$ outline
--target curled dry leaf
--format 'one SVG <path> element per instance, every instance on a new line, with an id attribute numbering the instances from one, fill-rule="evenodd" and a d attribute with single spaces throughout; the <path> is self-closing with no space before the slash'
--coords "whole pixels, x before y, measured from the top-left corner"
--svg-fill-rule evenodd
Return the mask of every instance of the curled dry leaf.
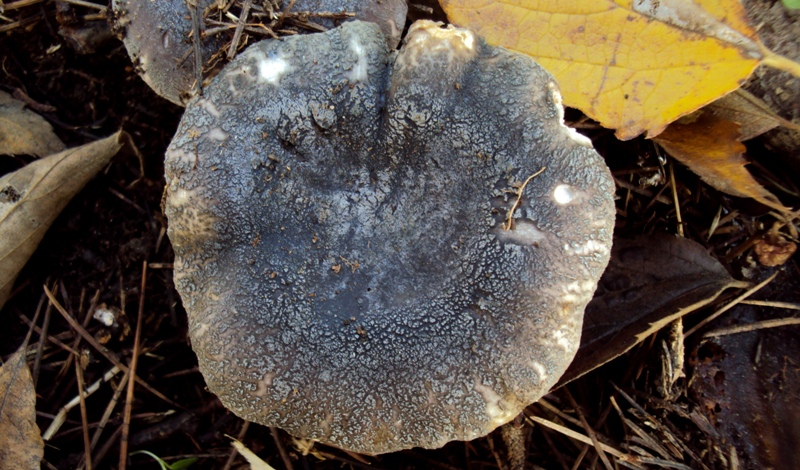
<path id="1" fill-rule="evenodd" d="M 38 470 L 44 453 L 44 443 L 36 423 L 36 394 L 30 371 L 24 358 L 24 351 L 20 349 L 10 357 L 6 363 L 0 367 L 0 468 L 4 469 L 33 470 Z"/>
<path id="2" fill-rule="evenodd" d="M 740 125 L 707 112 L 699 113 L 673 123 L 654 140 L 672 156 L 701 177 L 704 181 L 718 190 L 734 196 L 752 198 L 767 206 L 783 212 L 788 211 L 775 196 L 758 183 L 744 166 L 748 163 L 743 157 L 746 147 L 739 141 Z"/>
<path id="3" fill-rule="evenodd" d="M 15 99 L 5 92 L 0 91 L 0 155 L 31 155 L 40 157 L 62 151 L 65 146 L 54 133 L 50 124 L 41 117 L 29 110 L 25 109 L 25 103 Z"/>
<path id="4" fill-rule="evenodd" d="M 767 63 L 797 70 L 800 66 L 765 49 L 748 23 L 745 12 L 738 0 L 663 0 L 659 1 L 621 0 L 563 0 L 506 2 L 493 0 L 442 0 L 442 5 L 450 20 L 459 25 L 474 29 L 491 43 L 530 55 L 555 76 L 563 94 L 565 104 L 579 109 L 606 127 L 616 129 L 619 139 L 630 139 L 645 131 L 649 137 L 657 135 L 671 122 L 738 88 L 759 63 Z"/>
<path id="5" fill-rule="evenodd" d="M 785 127 L 796 131 L 800 130 L 800 125 L 784 119 L 779 116 L 762 100 L 743 89 L 739 89 L 713 102 L 704 109 L 723 119 L 737 123 L 741 126 L 738 140 L 747 141 L 779 126 Z"/>
<path id="6" fill-rule="evenodd" d="M 559 386 L 571 381 L 623 354 L 652 334 L 676 320 L 712 302 L 725 288 L 744 287 L 748 284 L 732 279 L 723 266 L 708 254 L 703 246 L 688 239 L 666 235 L 638 236 L 633 239 L 614 238 L 610 262 L 600 281 L 594 298 L 586 308 L 580 348 L 575 359 L 559 382 Z"/>
<path id="7" fill-rule="evenodd" d="M 769 233 L 763 238 L 757 241 L 753 248 L 759 263 L 764 266 L 773 267 L 780 266 L 786 263 L 795 253 L 797 249 L 797 245 L 792 241 L 786 239 L 782 234 L 776 233 Z"/>
<path id="8" fill-rule="evenodd" d="M 52 222 L 70 200 L 99 170 L 103 168 L 122 146 L 127 134 L 119 132 L 109 137 L 77 148 L 67 150 L 33 162 L 19 170 L 0 177 L 0 308 L 5 303 L 17 275 L 36 248 Z"/>

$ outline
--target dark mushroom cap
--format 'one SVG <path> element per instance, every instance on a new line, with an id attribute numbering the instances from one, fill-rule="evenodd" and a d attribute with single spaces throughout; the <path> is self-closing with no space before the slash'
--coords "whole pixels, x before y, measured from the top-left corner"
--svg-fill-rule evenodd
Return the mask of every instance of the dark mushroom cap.
<path id="1" fill-rule="evenodd" d="M 194 69 L 193 46 L 190 37 L 193 28 L 189 8 L 184 0 L 111 0 L 114 11 L 114 29 L 121 37 L 138 73 L 149 86 L 159 95 L 180 106 L 190 97 L 189 93 L 197 77 Z M 204 64 L 221 45 L 219 40 L 201 38 L 201 51 Z M 203 11 L 216 0 L 197 0 L 197 8 L 200 29 L 204 31 Z"/>
<path id="2" fill-rule="evenodd" d="M 376 454 L 417 446 L 432 448 L 485 435 L 546 393 L 567 367 L 578 347 L 583 311 L 608 260 L 614 219 L 613 184 L 607 168 L 585 139 L 563 125 L 559 94 L 551 76 L 529 58 L 490 46 L 470 32 L 421 21 L 412 26 L 401 52 L 391 54 L 376 25 L 353 21 L 326 33 L 256 43 L 226 67 L 202 96 L 191 101 L 166 156 L 166 212 L 175 253 L 175 281 L 189 316 L 191 341 L 208 386 L 228 408 L 243 418 L 358 452 Z M 545 166 L 546 170 L 529 181 L 515 207 L 520 183 Z M 505 226 L 510 209 L 514 208 L 512 227 Z"/>
<path id="3" fill-rule="evenodd" d="M 197 77 L 194 67 L 193 48 L 191 34 L 193 29 L 189 7 L 185 0 L 112 0 L 115 30 L 121 37 L 139 75 L 157 94 L 182 107 L 191 96 L 191 89 Z M 348 12 L 354 14 L 355 18 L 379 24 L 391 48 L 397 47 L 405 22 L 407 7 L 405 0 L 296 0 L 291 11 L 327 12 L 331 13 Z M 219 37 L 207 38 L 201 34 L 200 44 L 203 64 L 224 45 Z M 200 31 L 205 31 L 203 12 L 216 0 L 196 0 Z M 309 20 L 329 29 L 342 21 L 311 16 Z"/>

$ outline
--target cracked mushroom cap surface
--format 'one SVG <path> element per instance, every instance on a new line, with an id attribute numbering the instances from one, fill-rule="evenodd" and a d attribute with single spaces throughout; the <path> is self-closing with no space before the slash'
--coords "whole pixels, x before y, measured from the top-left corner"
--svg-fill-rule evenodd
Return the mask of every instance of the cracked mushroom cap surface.
<path id="1" fill-rule="evenodd" d="M 546 393 L 568 366 L 578 347 L 584 310 L 609 259 L 614 217 L 612 176 L 587 140 L 563 125 L 560 97 L 552 77 L 528 57 L 489 46 L 469 31 L 424 21 L 413 24 L 399 53 L 389 52 L 377 25 L 353 21 L 326 33 L 259 42 L 240 54 L 188 108 L 166 155 L 165 209 L 175 253 L 174 279 L 189 317 L 190 338 L 209 389 L 240 417 L 356 452 L 376 454 L 414 447 L 437 448 L 452 440 L 470 440 L 489 433 Z"/>

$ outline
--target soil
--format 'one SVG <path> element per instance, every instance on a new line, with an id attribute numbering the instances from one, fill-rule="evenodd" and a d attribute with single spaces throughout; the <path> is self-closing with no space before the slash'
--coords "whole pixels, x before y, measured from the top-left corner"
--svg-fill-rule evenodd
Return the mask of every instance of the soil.
<path id="1" fill-rule="evenodd" d="M 125 149 L 62 212 L 19 277 L 11 297 L 0 312 L 0 355 L 4 359 L 18 348 L 28 331 L 27 322 L 38 312 L 50 322 L 46 332 L 79 351 L 86 384 L 94 383 L 113 367 L 103 355 L 79 337 L 55 309 L 49 308 L 42 288 L 47 285 L 68 313 L 125 365 L 131 360 L 138 312 L 142 299 L 142 349 L 136 374 L 169 400 L 162 399 L 140 386 L 134 388 L 128 450 L 146 450 L 170 462 L 192 457 L 196 469 L 245 468 L 244 460 L 231 450 L 229 436 L 236 437 L 275 468 L 473 468 L 507 468 L 514 457 L 499 430 L 473 442 L 453 442 L 438 450 L 412 450 L 375 457 L 356 455 L 326 446 L 299 441 L 279 430 L 246 423 L 229 412 L 207 391 L 188 340 L 186 316 L 172 282 L 172 250 L 166 235 L 167 222 L 161 210 L 164 152 L 180 120 L 182 109 L 155 95 L 136 74 L 122 43 L 100 28 L 93 50 L 77 52 L 59 32 L 65 11 L 85 16 L 86 9 L 56 10 L 54 2 L 42 2 L 4 15 L 29 22 L 0 36 L 0 89 L 10 93 L 20 90 L 34 102 L 55 108 L 42 113 L 69 148 L 124 130 L 131 135 L 137 150 Z M 741 346 L 697 340 L 687 341 L 688 377 L 676 380 L 665 394 L 661 359 L 663 332 L 650 337 L 627 354 L 546 397 L 546 404 L 532 404 L 519 428 L 528 468 L 603 468 L 595 449 L 531 421 L 532 415 L 558 422 L 558 413 L 578 421 L 578 409 L 604 442 L 625 453 L 641 456 L 645 448 L 659 459 L 694 468 L 765 468 L 797 468 L 797 426 L 763 440 L 748 440 L 754 432 L 745 419 L 733 426 L 737 413 L 760 414 L 768 425 L 786 426 L 764 396 L 778 397 L 786 418 L 798 401 L 796 353 L 777 347 L 761 353 L 775 375 L 767 382 L 749 375 L 721 397 L 717 372 L 724 369 L 729 379 L 741 376 L 753 365 L 753 354 L 731 359 L 730 353 Z M 767 209 L 754 202 L 730 197 L 711 189 L 683 167 L 675 166 L 676 193 L 680 203 L 685 236 L 704 245 L 736 278 L 757 282 L 776 270 L 783 272 L 762 299 L 797 302 L 799 272 L 796 255 L 780 268 L 761 266 L 751 248 L 775 222 Z M 660 203 L 658 195 L 672 200 L 667 159 L 651 141 L 640 139 L 622 142 L 572 109 L 566 118 L 589 136 L 616 176 L 637 190 L 619 189 L 617 236 L 677 232 L 675 205 Z M 46 430 L 58 410 L 78 393 L 73 357 L 48 341 L 36 378 L 38 425 Z M 84 457 L 83 424 L 77 407 L 46 447 L 44 468 L 71 469 L 81 467 Z M 759 178 L 789 205 L 798 206 L 797 176 L 772 163 L 776 154 L 760 142 L 750 142 L 748 154 L 759 162 Z M 93 451 L 93 468 L 118 468 L 125 396 L 124 390 Z M 122 378 L 120 373 L 86 400 L 90 436 L 94 433 Z M 773 338 L 752 331 L 742 347 L 751 353 L 759 342 L 797 343 L 797 327 L 790 326 Z M 787 312 L 767 307 L 749 307 L 756 312 L 726 322 L 790 316 Z M 31 157 L 0 157 L 0 175 L 21 168 Z M 90 317 L 100 306 L 117 314 L 117 324 L 108 328 Z M 149 456 L 129 455 L 131 468 L 159 468 Z M 756 402 L 741 411 L 731 404 L 744 394 Z M 725 221 L 712 237 L 708 230 L 719 209 Z M 663 456 L 654 451 L 648 437 L 668 448 Z M 713 310 L 686 319 L 687 328 Z M 695 366 L 702 389 L 692 385 Z M 29 350 L 36 350 L 39 335 L 34 333 Z M 790 241 L 797 241 L 787 228 L 782 231 Z M 637 406 L 625 401 L 621 388 Z"/>

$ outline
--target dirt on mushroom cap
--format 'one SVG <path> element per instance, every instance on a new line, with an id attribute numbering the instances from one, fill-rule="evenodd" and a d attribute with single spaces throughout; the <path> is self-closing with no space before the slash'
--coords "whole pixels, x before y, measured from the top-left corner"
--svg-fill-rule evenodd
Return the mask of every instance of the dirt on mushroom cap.
<path id="1" fill-rule="evenodd" d="M 567 367 L 577 349 L 583 311 L 608 260 L 614 217 L 611 175 L 587 141 L 562 125 L 560 99 L 551 77 L 530 59 L 488 46 L 471 33 L 424 22 L 413 25 L 401 53 L 391 54 L 376 26 L 355 21 L 327 33 L 256 44 L 237 57 L 189 107 L 167 154 L 166 210 L 175 253 L 175 281 L 190 318 L 191 339 L 208 386 L 227 407 L 244 418 L 355 451 L 375 454 L 417 446 L 432 448 L 486 434 L 545 393 Z M 545 166 L 543 172 L 520 191 L 520 183 Z M 513 207 L 512 227 L 506 227 L 507 215 Z"/>

